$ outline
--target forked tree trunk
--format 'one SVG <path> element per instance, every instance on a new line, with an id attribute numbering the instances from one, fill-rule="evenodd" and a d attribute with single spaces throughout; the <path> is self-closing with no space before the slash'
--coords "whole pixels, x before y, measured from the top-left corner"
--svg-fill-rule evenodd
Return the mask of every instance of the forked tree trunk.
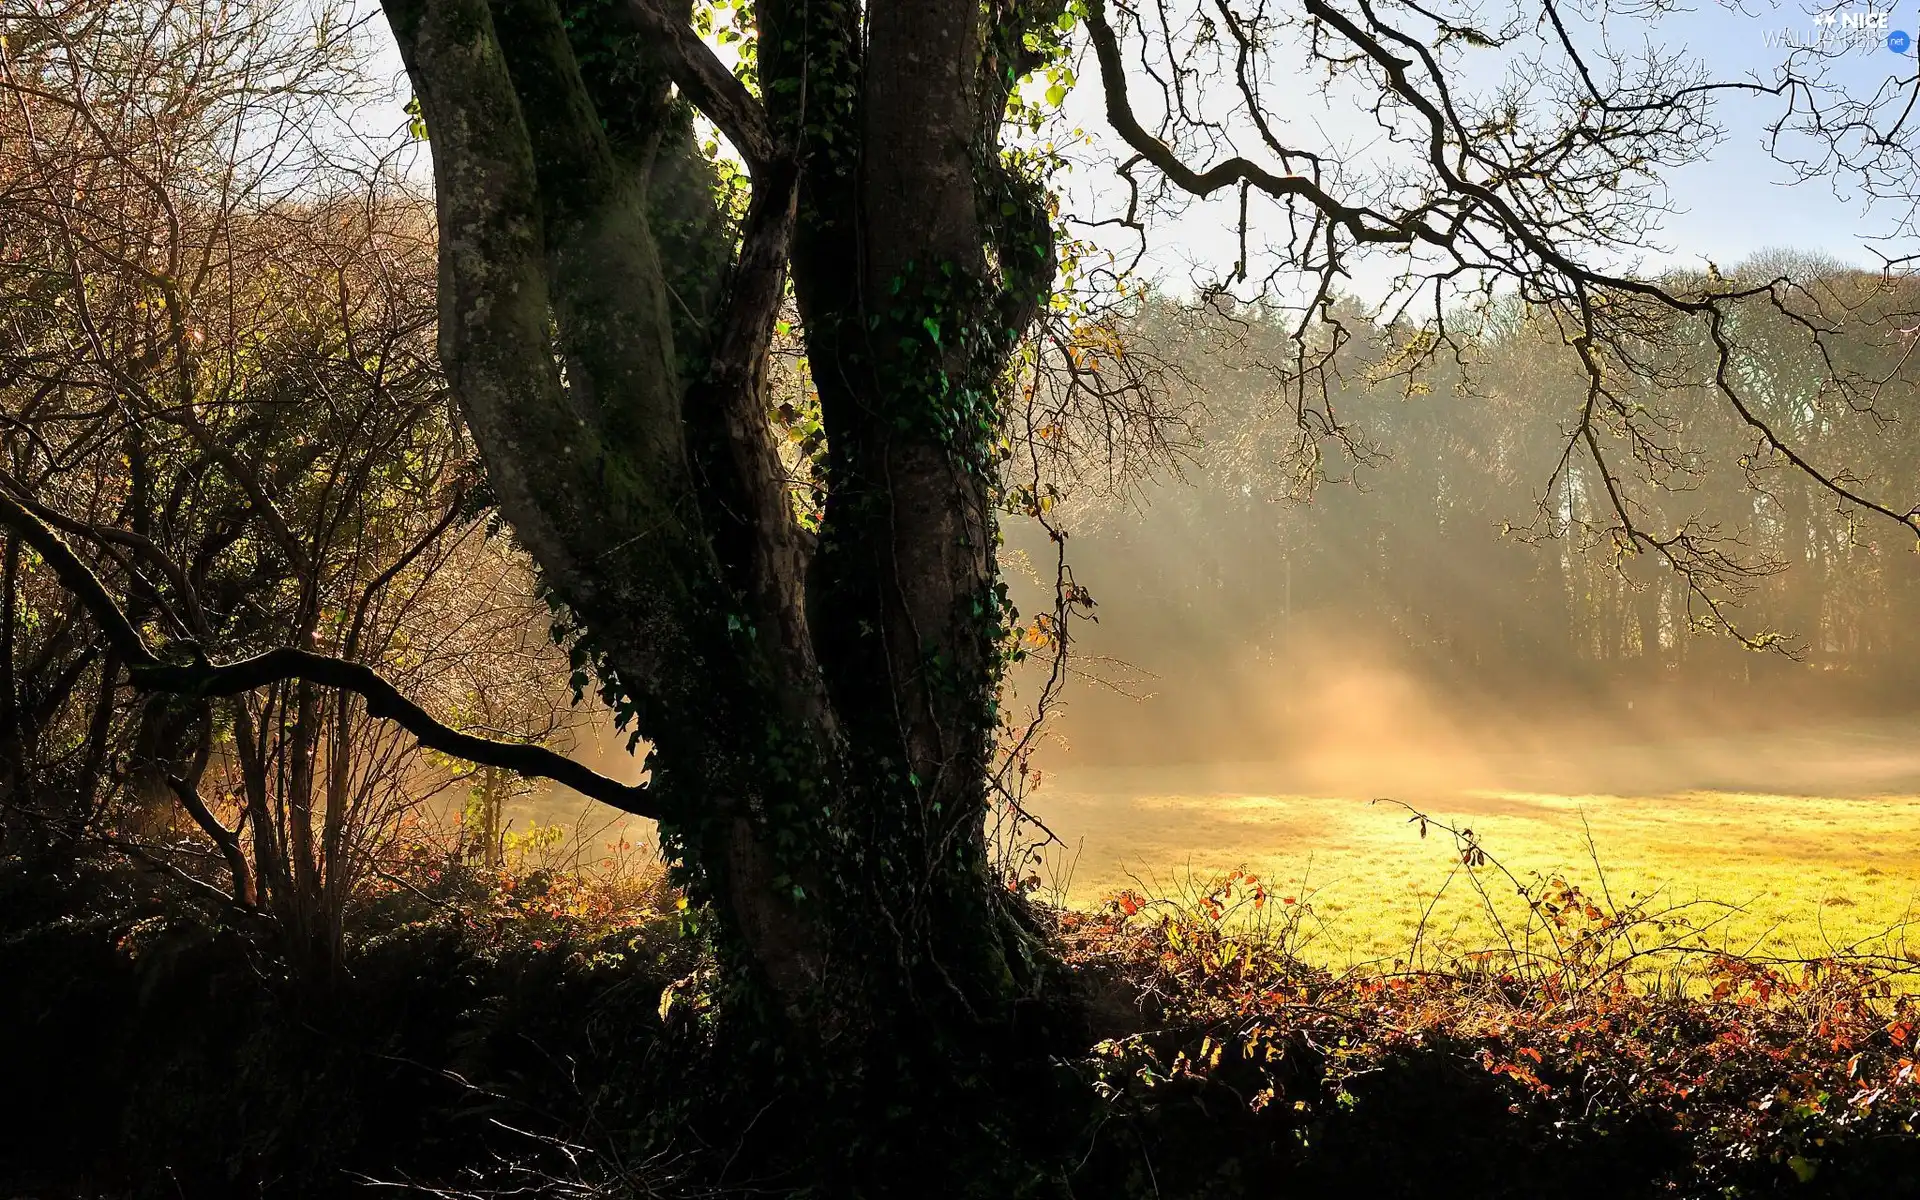
<path id="1" fill-rule="evenodd" d="M 977 1079 L 1048 967 L 991 871 L 983 828 L 1004 597 L 997 580 L 992 487 L 1002 371 L 1053 280 L 1052 234 L 1041 189 L 1004 168 L 996 139 L 1026 33 L 1058 13 L 943 0 L 858 5 L 764 0 L 757 6 L 762 107 L 701 49 L 677 13 L 630 0 L 611 9 L 538 0 L 389 0 L 386 7 L 422 105 L 434 160 L 441 230 L 441 353 L 501 506 L 573 625 L 577 655 L 652 745 L 650 803 L 693 896 L 708 905 L 733 982 L 768 998 L 792 1051 L 872 1078 Z M 763 365 L 790 269 L 830 446 L 825 520 L 816 540 L 798 528 L 772 439 Z M 670 78 L 725 130 L 751 166 L 754 191 L 736 253 Z"/>

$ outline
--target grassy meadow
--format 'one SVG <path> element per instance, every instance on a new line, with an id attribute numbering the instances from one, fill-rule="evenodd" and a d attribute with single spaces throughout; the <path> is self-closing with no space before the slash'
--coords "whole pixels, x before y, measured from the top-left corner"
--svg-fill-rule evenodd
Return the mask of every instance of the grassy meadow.
<path id="1" fill-rule="evenodd" d="M 1243 867 L 1273 891 L 1311 905 L 1305 956 L 1333 967 L 1408 959 L 1417 930 L 1428 952 L 1495 946 L 1502 935 L 1487 906 L 1517 927 L 1526 908 L 1500 867 L 1522 880 L 1556 875 L 1620 906 L 1652 896 L 1654 909 L 1680 904 L 1693 929 L 1669 931 L 1693 944 L 1809 956 L 1848 946 L 1905 952 L 1904 925 L 1920 917 L 1920 784 L 1905 753 L 1905 729 L 1889 725 L 1807 734 L 1624 749 L 1604 763 L 1527 764 L 1527 770 L 1486 771 L 1527 780 L 1531 786 L 1460 787 L 1472 774 L 1437 765 L 1427 774 L 1448 786 L 1422 791 L 1418 763 L 1346 764 L 1397 785 L 1381 792 L 1472 835 L 1493 862 L 1468 869 L 1453 835 L 1433 826 L 1424 838 L 1405 807 L 1367 799 L 1365 791 L 1269 788 L 1280 773 L 1273 767 L 1065 767 L 1050 780 L 1035 808 L 1065 842 L 1047 855 L 1048 885 L 1079 907 L 1124 888 L 1157 895 Z"/>

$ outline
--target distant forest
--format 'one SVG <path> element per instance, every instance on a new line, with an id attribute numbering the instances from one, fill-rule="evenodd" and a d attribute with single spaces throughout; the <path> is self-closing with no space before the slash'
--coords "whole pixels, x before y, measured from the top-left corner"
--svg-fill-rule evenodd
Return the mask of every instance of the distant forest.
<path id="1" fill-rule="evenodd" d="M 1436 327 L 1373 328 L 1354 315 L 1325 372 L 1296 382 L 1298 351 L 1282 313 L 1228 305 L 1149 303 L 1129 335 L 1170 396 L 1182 432 L 1170 438 L 1178 466 L 1145 485 L 1079 480 L 1063 485 L 1075 577 L 1092 591 L 1104 620 L 1078 629 L 1085 670 L 1133 692 L 1178 695 L 1177 711 L 1146 711 L 1151 723 L 1192 718 L 1192 698 L 1210 693 L 1232 708 L 1235 673 L 1284 690 L 1292 660 L 1316 644 L 1367 647 L 1427 681 L 1497 706 L 1624 707 L 1623 695 L 1676 712 L 1745 697 L 1791 712 L 1907 709 L 1920 700 L 1920 557 L 1891 523 L 1865 521 L 1774 455 L 1711 395 L 1710 347 L 1675 345 L 1649 329 L 1643 376 L 1604 379 L 1595 400 L 1595 442 L 1609 468 L 1604 478 L 1583 446 L 1567 455 L 1590 390 L 1559 330 L 1514 299 L 1497 299 L 1454 318 L 1442 369 L 1397 374 L 1393 365 Z M 1762 283 L 1788 271 L 1813 279 L 1779 306 L 1743 308 L 1738 366 L 1759 418 L 1790 437 L 1816 469 L 1854 468 L 1844 479 L 1861 486 L 1908 483 L 1920 446 L 1912 411 L 1917 293 L 1912 283 L 1774 252 L 1737 267 L 1726 278 Z M 1099 723 L 1129 715 L 1095 691 L 1072 702 L 1100 717 L 1073 721 L 1078 740 L 1100 742 Z M 1643 532 L 1676 542 L 1676 561 L 1627 543 L 1613 497 Z M 1657 437 L 1627 437 L 1617 416 L 1633 407 Z M 1830 371 L 1812 331 L 1829 330 Z"/>

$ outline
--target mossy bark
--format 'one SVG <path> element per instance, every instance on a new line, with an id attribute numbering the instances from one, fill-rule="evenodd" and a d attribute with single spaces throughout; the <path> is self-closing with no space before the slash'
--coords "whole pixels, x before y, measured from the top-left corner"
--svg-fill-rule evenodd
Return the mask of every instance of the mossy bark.
<path id="1" fill-rule="evenodd" d="M 1040 193 L 1004 167 L 996 139 L 1026 28 L 1051 14 L 957 2 L 758 4 L 762 108 L 713 107 L 766 123 L 736 140 L 773 150 L 754 159 L 751 203 L 738 230 L 728 228 L 681 95 L 727 85 L 691 72 L 685 47 L 661 32 L 685 13 L 539 0 L 388 0 L 387 9 L 419 96 L 433 154 L 440 214 L 442 355 L 503 511 L 570 620 L 582 661 L 651 745 L 652 796 L 689 891 L 706 907 L 738 996 L 759 996 L 790 1058 L 879 1097 L 938 1082 L 949 1096 L 987 1086 L 1051 965 L 990 865 L 984 830 L 1003 608 L 997 576 L 992 481 L 1002 373 L 1052 279 L 1052 239 Z M 827 503 L 817 539 L 797 527 L 768 422 L 765 360 L 790 271 L 828 434 Z"/>

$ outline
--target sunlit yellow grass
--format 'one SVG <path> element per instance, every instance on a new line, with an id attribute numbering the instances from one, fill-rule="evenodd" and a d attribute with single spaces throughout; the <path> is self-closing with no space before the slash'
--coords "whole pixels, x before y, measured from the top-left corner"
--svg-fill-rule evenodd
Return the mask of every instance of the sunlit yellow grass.
<path id="1" fill-rule="evenodd" d="M 1555 873 L 1597 894 L 1602 874 L 1617 904 L 1654 894 L 1661 905 L 1713 900 L 1739 906 L 1737 912 L 1703 907 L 1689 914 L 1708 929 L 1687 936 L 1716 946 L 1812 955 L 1872 938 L 1876 949 L 1903 950 L 1900 927 L 1920 915 L 1920 795 L 1839 798 L 1697 791 L 1658 796 L 1556 795 L 1475 791 L 1419 806 L 1436 818 L 1471 829 L 1488 853 L 1522 879 Z M 1477 879 L 1509 922 L 1519 923 L 1525 908 L 1496 867 L 1461 868 L 1453 837 L 1435 828 L 1423 840 L 1404 809 L 1359 800 L 1291 795 L 1130 795 L 1060 790 L 1041 801 L 1040 812 L 1070 845 L 1051 860 L 1072 904 L 1090 904 L 1120 887 L 1162 884 L 1189 871 L 1200 877 L 1244 865 L 1280 893 L 1311 902 L 1320 934 L 1306 955 L 1332 966 L 1406 958 L 1425 916 L 1424 944 L 1435 949 L 1485 948 L 1500 937 L 1474 884 Z"/>

